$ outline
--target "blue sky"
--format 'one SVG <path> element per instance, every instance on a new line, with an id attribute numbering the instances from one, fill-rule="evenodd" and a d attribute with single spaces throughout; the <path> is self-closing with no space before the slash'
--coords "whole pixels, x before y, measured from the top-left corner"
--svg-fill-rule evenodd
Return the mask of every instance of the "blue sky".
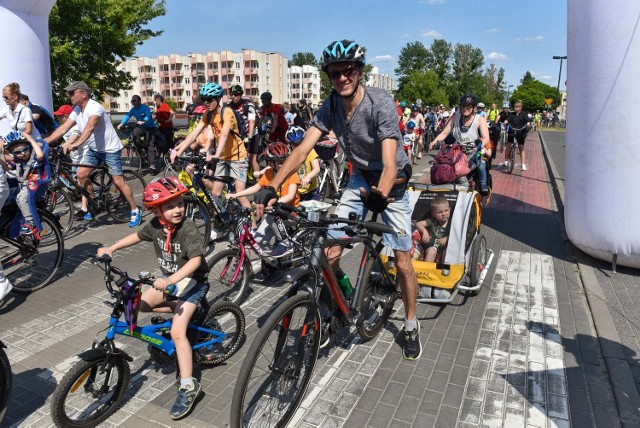
<path id="1" fill-rule="evenodd" d="M 382 73 L 393 74 L 400 51 L 409 42 L 420 41 L 428 47 L 435 38 L 443 38 L 451 43 L 469 43 L 481 49 L 485 57 L 485 68 L 492 63 L 505 69 L 505 80 L 516 88 L 527 69 L 536 78 L 554 87 L 558 82 L 559 61 L 551 58 L 555 55 L 566 55 L 567 11 L 566 0 L 548 0 L 520 1 L 494 0 L 483 2 L 472 0 L 373 0 L 366 1 L 354 0 L 281 0 L 255 1 L 167 0 L 167 14 L 151 22 L 151 28 L 165 30 L 161 36 L 148 41 L 138 48 L 137 56 L 156 56 L 161 54 L 218 51 L 225 49 L 239 51 L 244 48 L 267 52 L 279 52 L 290 59 L 295 51 L 311 52 L 318 56 L 331 41 L 345 38 L 354 39 L 367 48 L 367 61 L 379 67 Z M 563 66 L 560 88 L 564 89 L 566 61 Z"/>

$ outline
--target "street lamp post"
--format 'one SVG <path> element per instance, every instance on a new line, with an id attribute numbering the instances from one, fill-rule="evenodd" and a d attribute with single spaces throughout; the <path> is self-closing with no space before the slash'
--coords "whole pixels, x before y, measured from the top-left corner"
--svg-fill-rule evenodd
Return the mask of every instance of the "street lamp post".
<path id="1" fill-rule="evenodd" d="M 507 90 L 507 103 L 509 106 L 510 108 L 510 101 L 511 87 L 512 89 L 514 85 L 508 85 Z"/>
<path id="2" fill-rule="evenodd" d="M 557 93 L 559 98 L 558 103 L 559 106 L 561 103 L 561 98 L 559 90 L 560 83 L 562 70 L 562 64 L 563 60 L 567 59 L 567 58 L 566 54 L 565 56 L 553 56 L 552 58 L 556 60 L 560 59 L 560 66 L 558 79 L 557 86 Z"/>

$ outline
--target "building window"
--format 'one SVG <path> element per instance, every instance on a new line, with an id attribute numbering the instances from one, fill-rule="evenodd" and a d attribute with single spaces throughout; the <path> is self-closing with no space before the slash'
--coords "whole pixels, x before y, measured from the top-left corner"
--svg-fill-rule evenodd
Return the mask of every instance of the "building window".
<path id="1" fill-rule="evenodd" d="M 186 90 L 185 93 L 185 94 L 187 97 L 191 96 L 191 92 L 190 90 Z"/>
<path id="2" fill-rule="evenodd" d="M 130 108 L 128 103 L 125 103 L 125 109 L 127 110 L 131 109 Z"/>
<path id="3" fill-rule="evenodd" d="M 127 91 L 124 92 L 124 97 L 128 97 L 129 96 Z"/>
<path id="4" fill-rule="evenodd" d="M 189 84 L 190 82 L 190 78 L 186 77 L 188 78 L 185 78 L 185 84 Z"/>
<path id="5" fill-rule="evenodd" d="M 235 68 L 238 69 L 240 69 L 240 63 L 238 62 L 235 63 Z"/>

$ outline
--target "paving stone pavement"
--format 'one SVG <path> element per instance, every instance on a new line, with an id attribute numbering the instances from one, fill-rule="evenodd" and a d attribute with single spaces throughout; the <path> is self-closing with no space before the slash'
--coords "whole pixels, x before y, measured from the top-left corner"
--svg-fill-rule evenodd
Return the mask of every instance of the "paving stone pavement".
<path id="1" fill-rule="evenodd" d="M 483 213 L 482 230 L 495 257 L 481 293 L 474 297 L 459 295 L 447 306 L 421 304 L 418 308 L 423 354 L 415 363 L 404 360 L 401 354 L 403 311 L 400 301 L 382 333 L 369 343 L 362 343 L 354 332 L 343 328 L 331 349 L 322 352 L 306 396 L 291 426 L 304 427 L 476 427 L 555 427 L 622 426 L 576 265 L 562 234 L 561 221 L 551 190 L 538 139 L 532 133 L 527 142 L 529 169 L 509 175 L 497 167 L 493 169 L 494 192 Z M 92 225 L 66 242 L 65 273 L 52 285 L 25 298 L 18 297 L 0 306 L 0 338 L 7 344 L 14 371 L 14 392 L 5 424 L 9 426 L 52 426 L 48 404 L 56 384 L 74 360 L 74 355 L 89 347 L 95 336 L 106 325 L 109 309 L 102 303 L 107 297 L 99 270 L 86 261 L 101 243 L 109 243 L 131 232 L 121 225 Z M 117 341 L 133 358 L 132 377 L 125 406 L 101 426 L 144 427 L 176 426 L 193 427 L 228 426 L 230 404 L 235 381 L 247 349 L 268 313 L 283 297 L 284 287 L 256 283 L 244 307 L 247 339 L 238 352 L 223 365 L 196 371 L 204 390 L 190 417 L 174 423 L 167 413 L 175 398 L 174 364 L 160 366 L 150 360 L 145 344 L 130 337 Z M 131 272 L 151 269 L 156 263 L 148 248 L 139 246 L 117 255 L 118 266 Z M 359 259 L 356 249 L 344 258 L 343 266 L 348 273 L 355 273 Z M 428 157 L 424 157 L 414 169 L 416 180 L 428 172 Z"/>

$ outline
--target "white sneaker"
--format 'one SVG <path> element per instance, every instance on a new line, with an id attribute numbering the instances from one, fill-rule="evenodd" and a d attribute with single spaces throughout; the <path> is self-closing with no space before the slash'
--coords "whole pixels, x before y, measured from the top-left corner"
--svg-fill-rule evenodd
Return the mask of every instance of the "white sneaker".
<path id="1" fill-rule="evenodd" d="M 216 240 L 218 236 L 218 232 L 217 230 L 212 228 L 210 234 L 210 240 L 212 241 Z"/>
<path id="2" fill-rule="evenodd" d="M 522 171 L 526 171 L 527 169 L 527 168 L 526 164 L 522 164 L 521 167 Z"/>

